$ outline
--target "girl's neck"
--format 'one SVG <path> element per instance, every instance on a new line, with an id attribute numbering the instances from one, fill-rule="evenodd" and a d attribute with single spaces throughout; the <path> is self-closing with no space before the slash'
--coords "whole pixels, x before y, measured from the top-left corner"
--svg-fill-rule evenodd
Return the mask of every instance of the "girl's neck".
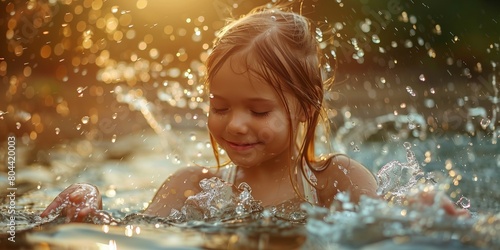
<path id="1" fill-rule="evenodd" d="M 238 170 L 240 177 L 243 177 L 243 179 L 252 179 L 264 181 L 267 180 L 275 180 L 279 178 L 283 178 L 290 179 L 290 171 L 297 167 L 297 158 L 298 150 L 294 149 L 293 152 L 286 151 L 279 155 L 277 155 L 273 158 L 268 160 L 269 161 L 262 162 L 258 165 L 250 167 L 242 167 L 238 166 Z"/>
<path id="2" fill-rule="evenodd" d="M 273 163 L 269 163 L 251 167 L 247 168 L 243 167 L 239 167 L 238 170 L 242 175 L 243 179 L 252 179 L 264 181 L 268 179 L 274 179 L 288 176 L 290 164 L 285 162 L 277 162 Z"/>
<path id="3" fill-rule="evenodd" d="M 235 183 L 237 185 L 242 182 L 245 182 L 251 186 L 254 199 L 262 201 L 262 205 L 265 206 L 277 205 L 283 202 L 297 197 L 290 178 L 290 163 L 288 164 L 284 162 L 277 162 L 273 165 L 269 164 L 265 165 L 255 166 L 250 168 L 238 167 Z"/>

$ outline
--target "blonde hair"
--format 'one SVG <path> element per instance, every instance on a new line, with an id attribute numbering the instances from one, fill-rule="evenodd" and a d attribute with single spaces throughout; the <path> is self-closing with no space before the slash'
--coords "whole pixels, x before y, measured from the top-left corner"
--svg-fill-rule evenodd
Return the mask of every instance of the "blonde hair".
<path id="1" fill-rule="evenodd" d="M 324 162 L 318 167 L 313 166 L 312 162 L 318 162 L 315 152 L 316 128 L 320 121 L 325 127 L 325 132 L 330 132 L 323 103 L 324 85 L 321 62 L 323 56 L 316 37 L 315 29 L 309 19 L 292 11 L 275 8 L 268 9 L 260 7 L 237 20 L 233 20 L 218 33 L 213 49 L 206 62 L 207 72 L 206 82 L 208 85 L 226 60 L 236 54 L 246 57 L 246 68 L 259 76 L 272 86 L 281 99 L 288 113 L 289 124 L 292 124 L 290 107 L 285 98 L 284 93 L 288 93 L 298 100 L 300 107 L 306 118 L 302 131 L 303 140 L 299 145 L 295 142 L 292 129 L 290 129 L 290 144 L 299 148 L 298 164 L 301 168 L 301 172 L 305 175 L 303 167 L 308 167 L 319 172 L 329 165 L 331 159 Z M 218 167 L 221 166 L 219 157 L 218 146 L 211 134 L 210 137 Z M 316 185 L 307 178 L 306 178 L 311 185 Z"/>

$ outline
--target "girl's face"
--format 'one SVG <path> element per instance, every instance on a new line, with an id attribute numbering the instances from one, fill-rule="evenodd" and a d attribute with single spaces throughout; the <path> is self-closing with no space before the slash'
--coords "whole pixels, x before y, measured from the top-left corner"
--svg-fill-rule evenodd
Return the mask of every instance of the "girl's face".
<path id="1" fill-rule="evenodd" d="M 275 165 L 278 163 L 284 165 L 290 161 L 290 125 L 288 121 L 288 114 L 280 98 L 273 88 L 265 81 L 252 75 L 238 64 L 231 65 L 230 57 L 212 79 L 210 83 L 210 108 L 208 120 L 208 127 L 216 142 L 225 150 L 232 161 L 237 165 L 243 167 L 250 167 L 271 164 Z M 288 101 L 292 119 L 293 128 L 296 128 L 299 120 L 295 114 L 298 109 L 292 97 L 285 95 Z"/>

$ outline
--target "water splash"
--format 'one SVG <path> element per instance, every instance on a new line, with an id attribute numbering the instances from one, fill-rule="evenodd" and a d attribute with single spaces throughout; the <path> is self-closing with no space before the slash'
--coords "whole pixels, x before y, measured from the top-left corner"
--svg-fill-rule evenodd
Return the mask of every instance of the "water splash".
<path id="1" fill-rule="evenodd" d="M 425 117 L 412 107 L 408 107 L 408 114 L 391 114 L 381 115 L 365 121 L 355 117 L 344 115 L 344 122 L 342 126 L 338 128 L 333 141 L 339 142 L 332 146 L 337 150 L 341 152 L 346 152 L 346 148 L 338 148 L 348 142 L 361 142 L 379 133 L 387 133 L 388 130 L 384 127 L 393 127 L 396 134 L 387 137 L 396 140 L 401 137 L 407 138 L 410 135 L 422 139 L 426 139 L 428 125 Z M 342 114 L 349 113 L 349 107 L 344 107 L 341 112 Z"/>
<path id="2" fill-rule="evenodd" d="M 249 185 L 243 182 L 236 189 L 231 185 L 216 177 L 208 179 L 204 179 L 199 182 L 202 191 L 195 195 L 188 197 L 183 206 L 180 210 L 173 209 L 168 217 L 177 222 L 196 221 L 222 220 L 232 218 L 244 216 L 257 211 L 262 211 L 261 202 L 254 200 L 251 194 L 252 191 Z"/>
<path id="3" fill-rule="evenodd" d="M 425 177 L 424 173 L 421 169 L 411 148 L 411 144 L 405 141 L 404 146 L 406 150 L 406 158 L 407 162 L 392 161 L 383 166 L 376 175 L 378 184 L 377 194 L 383 196 L 390 195 L 388 196 L 393 196 L 398 199 L 404 196 L 421 178 Z"/>
<path id="4" fill-rule="evenodd" d="M 458 104 L 466 109 L 467 115 L 466 119 L 465 130 L 471 135 L 477 135 L 475 134 L 482 130 L 475 128 L 480 127 L 484 131 L 491 134 L 491 143 L 494 145 L 498 143 L 498 139 L 500 136 L 500 127 L 497 127 L 498 120 L 498 116 L 500 113 L 500 85 L 497 81 L 497 63 L 493 61 L 491 62 L 492 68 L 491 80 L 488 81 L 481 76 L 477 79 L 486 86 L 491 85 L 492 89 L 492 93 L 487 97 L 491 104 L 491 109 L 483 106 L 476 106 L 470 103 L 475 102 L 468 97 L 468 96 L 458 99 Z M 473 122 L 477 117 L 479 121 L 478 126 Z"/>
<path id="5" fill-rule="evenodd" d="M 425 237 L 427 243 L 432 242 L 432 239 L 448 244 L 453 240 L 459 239 L 479 241 L 482 236 L 476 235 L 471 240 L 470 236 L 474 221 L 466 218 L 451 218 L 436 207 L 416 204 L 416 206 L 405 206 L 387 203 L 386 201 L 362 196 L 358 206 L 348 207 L 342 210 L 317 207 L 302 207 L 309 213 L 306 228 L 309 234 L 308 240 L 312 246 L 325 246 L 319 249 L 337 249 L 341 246 L 355 248 L 377 242 L 382 242 L 386 239 L 397 237 L 411 236 L 413 238 L 420 236 Z M 350 199 L 348 194 L 338 194 L 335 200 L 342 201 Z M 448 230 L 453 229 L 453 234 Z M 407 244 L 412 245 L 408 240 Z"/>
<path id="6" fill-rule="evenodd" d="M 372 244 L 377 249 L 390 249 L 401 246 L 418 247 L 423 243 L 453 246 L 460 249 L 472 245 L 489 249 L 497 247 L 499 243 L 497 229 L 500 224 L 499 214 L 478 215 L 472 212 L 472 217 L 453 217 L 447 214 L 441 206 L 444 193 L 445 185 L 436 185 L 432 175 L 423 173 L 411 148 L 411 144 L 407 142 L 403 144 L 406 150 L 406 162 L 393 161 L 381 168 L 377 175 L 377 179 L 380 187 L 378 193 L 395 202 L 387 202 L 381 199 L 375 199 L 363 196 L 357 205 L 350 202 L 349 193 L 340 193 L 336 195 L 335 200 L 330 208 L 311 206 L 303 206 L 302 209 L 306 211 L 308 216 L 306 227 L 308 234 L 306 245 L 313 246 L 322 249 L 330 249 L 355 248 Z M 430 190 L 437 191 L 432 206 L 421 202 L 400 202 L 404 199 L 410 199 Z M 471 207 L 471 202 L 469 198 L 463 196 L 455 203 L 459 208 L 467 209 Z M 406 236 L 411 237 L 403 243 L 395 243 L 393 239 Z M 423 236 L 423 242 L 413 240 Z"/>

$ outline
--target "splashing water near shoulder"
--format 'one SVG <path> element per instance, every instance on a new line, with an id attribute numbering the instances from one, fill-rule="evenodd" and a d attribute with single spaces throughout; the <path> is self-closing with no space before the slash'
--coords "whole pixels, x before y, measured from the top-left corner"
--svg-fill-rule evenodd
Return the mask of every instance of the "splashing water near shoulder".
<path id="1" fill-rule="evenodd" d="M 435 185 L 434 175 L 424 173 L 419 164 L 409 142 L 405 142 L 404 146 L 406 153 L 406 162 L 392 161 L 383 166 L 376 175 L 379 188 L 376 193 L 393 202 L 362 196 L 358 204 L 351 203 L 349 193 L 340 193 L 336 196 L 331 208 L 313 207 L 302 206 L 307 211 L 308 217 L 306 228 L 310 235 L 308 242 L 314 246 L 321 245 L 326 249 L 339 248 L 346 246 L 357 247 L 397 236 L 426 234 L 436 231 L 445 231 L 449 228 L 454 228 L 458 233 L 467 232 L 471 225 L 471 221 L 457 220 L 450 220 L 440 207 L 434 206 L 427 206 L 418 202 L 411 206 L 404 203 L 404 199 L 411 196 L 413 192 L 418 192 L 417 187 Z"/>

